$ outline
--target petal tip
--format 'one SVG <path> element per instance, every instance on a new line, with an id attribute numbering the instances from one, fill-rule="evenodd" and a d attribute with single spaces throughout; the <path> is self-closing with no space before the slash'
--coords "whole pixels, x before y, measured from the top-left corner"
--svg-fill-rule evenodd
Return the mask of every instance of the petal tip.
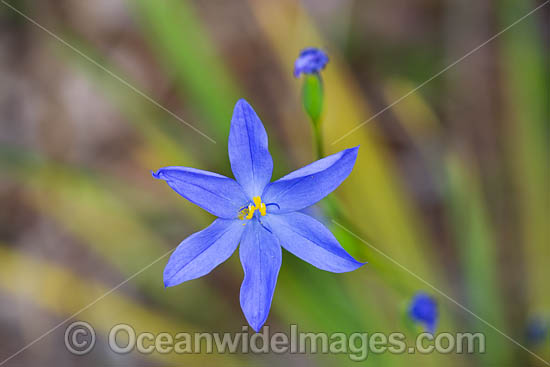
<path id="1" fill-rule="evenodd" d="M 175 274 L 171 274 L 166 271 L 167 270 L 165 267 L 165 270 L 163 274 L 163 281 L 164 287 L 165 289 L 179 284 L 183 282 L 174 282 L 173 279 L 173 275 Z"/>
<path id="2" fill-rule="evenodd" d="M 165 289 L 173 286 L 175 284 L 171 284 L 170 280 L 165 278 L 164 277 L 163 284 Z"/>
<path id="3" fill-rule="evenodd" d="M 364 262 L 360 262 L 354 259 L 350 265 L 349 263 L 347 267 L 344 267 L 339 270 L 341 271 L 334 271 L 332 272 L 338 273 L 342 273 L 351 272 L 356 270 L 360 268 L 364 265 L 368 263 Z"/>
<path id="4" fill-rule="evenodd" d="M 240 98 L 236 103 L 235 106 L 235 110 L 240 107 L 240 108 L 247 107 L 251 107 L 250 103 L 246 100 L 244 98 Z"/>
<path id="5" fill-rule="evenodd" d="M 160 175 L 161 169 L 157 170 L 156 172 L 152 170 L 150 171 L 153 177 L 157 179 L 161 179 Z"/>
<path id="6" fill-rule="evenodd" d="M 354 264 L 353 265 L 351 271 L 357 270 L 358 269 L 362 267 L 368 263 L 369 262 L 364 262 L 356 260 L 355 258 L 350 255 L 351 258 Z"/>
<path id="7" fill-rule="evenodd" d="M 266 321 L 259 323 L 258 322 L 254 323 L 250 323 L 250 325 L 255 332 L 258 333 L 262 328 L 265 322 Z"/>
<path id="8" fill-rule="evenodd" d="M 360 145 L 357 145 L 357 146 L 347 149 L 347 150 L 356 154 L 357 154 L 360 147 Z"/>
<path id="9" fill-rule="evenodd" d="M 246 319 L 251 328 L 257 333 L 261 330 L 268 318 L 269 314 L 269 309 L 265 315 L 261 313 L 251 312 L 248 308 L 248 312 L 243 300 L 241 292 L 241 298 L 240 302 L 241 304 L 241 308 Z"/>
<path id="10" fill-rule="evenodd" d="M 358 151 L 360 147 L 359 145 L 354 147 L 346 149 L 346 153 L 351 154 L 349 155 L 353 156 L 353 160 L 356 161 L 358 155 Z"/>
<path id="11" fill-rule="evenodd" d="M 164 279 L 163 283 L 165 289 L 171 287 L 173 287 L 183 283 L 191 279 L 184 279 L 180 281 L 174 281 L 171 279 Z"/>

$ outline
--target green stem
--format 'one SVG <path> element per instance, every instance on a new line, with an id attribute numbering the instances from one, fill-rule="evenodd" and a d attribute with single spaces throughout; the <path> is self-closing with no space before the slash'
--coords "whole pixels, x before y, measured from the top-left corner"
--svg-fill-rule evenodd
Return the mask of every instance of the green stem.
<path id="1" fill-rule="evenodd" d="M 312 121 L 314 127 L 313 131 L 314 131 L 315 146 L 317 155 L 317 159 L 320 159 L 324 157 L 324 152 L 323 141 L 321 125 L 318 121 Z"/>

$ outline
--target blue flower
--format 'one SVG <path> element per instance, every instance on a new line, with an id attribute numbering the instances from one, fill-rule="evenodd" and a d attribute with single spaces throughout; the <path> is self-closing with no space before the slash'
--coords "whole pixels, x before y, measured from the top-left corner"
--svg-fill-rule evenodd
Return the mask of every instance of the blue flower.
<path id="1" fill-rule="evenodd" d="M 408 311 L 409 317 L 415 322 L 417 322 L 423 325 L 426 331 L 433 334 L 435 332 L 438 316 L 437 304 L 435 300 L 427 294 L 419 292 L 412 299 Z"/>
<path id="2" fill-rule="evenodd" d="M 239 253 L 244 272 L 244 278 L 240 292 L 240 304 L 248 323 L 257 331 L 263 326 L 268 316 L 282 259 L 281 246 L 298 257 L 323 270 L 337 273 L 351 271 L 363 265 L 348 254 L 324 225 L 300 211 L 319 201 L 339 186 L 352 171 L 359 147 L 348 149 L 319 160 L 270 183 L 274 163 L 268 149 L 268 138 L 261 121 L 249 104 L 241 99 L 236 104 L 231 123 L 228 145 L 230 164 L 236 180 L 211 172 L 185 167 L 167 167 L 159 169 L 153 176 L 164 180 L 179 194 L 217 217 L 211 225 L 181 242 L 172 255 L 164 271 L 164 283 L 167 288 L 205 275 L 230 257 L 240 243 Z"/>
<path id="3" fill-rule="evenodd" d="M 325 67 L 329 60 L 327 54 L 323 51 L 319 49 L 310 47 L 311 48 L 306 48 L 301 51 L 298 58 L 296 59 L 294 67 L 294 76 L 297 77 L 302 73 L 305 74 L 315 74 L 320 72 Z"/>

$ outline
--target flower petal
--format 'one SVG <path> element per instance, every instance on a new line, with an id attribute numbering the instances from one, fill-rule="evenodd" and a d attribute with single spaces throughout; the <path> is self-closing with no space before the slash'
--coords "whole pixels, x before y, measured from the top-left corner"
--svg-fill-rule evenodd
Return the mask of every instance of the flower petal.
<path id="1" fill-rule="evenodd" d="M 323 270 L 338 273 L 352 271 L 365 264 L 356 260 L 345 251 L 331 232 L 321 223 L 308 215 L 297 212 L 279 215 L 268 215 L 265 220 L 269 225 L 273 233 L 279 240 L 281 246 L 301 259 Z"/>
<path id="2" fill-rule="evenodd" d="M 215 173 L 186 167 L 166 167 L 158 170 L 153 176 L 158 179 L 162 179 L 166 181 L 170 187 L 183 197 L 214 215 L 218 217 L 230 219 L 237 218 L 238 211 L 244 205 L 249 202 L 242 189 L 239 184 L 232 179 Z"/>
<path id="3" fill-rule="evenodd" d="M 207 274 L 217 266 L 229 258 L 236 248 L 242 236 L 244 229 L 242 222 L 238 220 L 216 219 L 212 224 L 203 230 L 195 233 L 190 236 L 181 243 L 172 254 L 164 270 L 164 283 L 166 287 L 174 286 L 183 282 L 200 277 Z"/>
<path id="4" fill-rule="evenodd" d="M 268 141 L 267 134 L 261 121 L 251 106 L 243 98 L 236 103 L 231 123 L 228 144 L 229 157 L 233 173 L 236 179 L 240 184 L 250 199 L 261 194 L 266 185 L 268 184 L 271 178 L 273 167 L 273 162 L 268 149 Z"/>
<path id="5" fill-rule="evenodd" d="M 240 257 L 244 272 L 244 279 L 241 287 L 240 298 L 241 307 L 248 322 L 257 333 L 265 322 L 268 316 L 278 275 L 282 260 L 282 252 L 277 239 L 256 220 L 252 220 L 247 224 L 245 232 L 243 236 L 239 250 Z"/>
<path id="6" fill-rule="evenodd" d="M 351 172 L 355 163 L 359 147 L 354 147 L 321 159 L 291 173 L 268 185 L 262 195 L 262 200 L 267 203 L 275 203 L 279 205 L 280 209 L 273 209 L 273 213 L 279 214 L 291 212 L 300 210 L 314 204 L 323 198 L 339 186 L 347 177 Z"/>

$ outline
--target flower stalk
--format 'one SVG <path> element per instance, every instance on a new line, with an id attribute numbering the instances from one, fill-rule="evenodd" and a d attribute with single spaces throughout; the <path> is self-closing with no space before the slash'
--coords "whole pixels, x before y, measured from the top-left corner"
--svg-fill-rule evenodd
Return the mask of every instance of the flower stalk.
<path id="1" fill-rule="evenodd" d="M 314 142 L 317 159 L 323 158 L 324 154 L 322 128 L 321 120 L 323 107 L 323 81 L 320 73 L 325 67 L 329 60 L 325 52 L 316 48 L 307 48 L 302 50 L 295 62 L 294 74 L 296 78 L 303 74 L 302 95 L 302 102 L 305 110 L 312 124 L 314 137 Z"/>
<path id="2" fill-rule="evenodd" d="M 320 74 L 316 73 L 314 74 L 305 75 L 302 88 L 302 101 L 306 112 L 312 124 L 313 130 L 315 147 L 318 160 L 324 156 L 322 129 L 321 119 L 323 106 L 323 82 Z"/>

